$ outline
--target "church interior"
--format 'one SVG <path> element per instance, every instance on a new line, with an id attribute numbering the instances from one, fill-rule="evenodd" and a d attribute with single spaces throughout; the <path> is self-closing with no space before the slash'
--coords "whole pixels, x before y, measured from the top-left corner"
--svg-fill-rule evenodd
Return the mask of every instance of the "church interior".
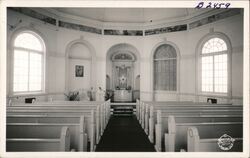
<path id="1" fill-rule="evenodd" d="M 243 40 L 244 10 L 240 8 L 220 9 L 170 8 L 112 8 L 28 7 L 7 7 L 7 46 L 6 133 L 6 152 L 35 151 L 92 152 L 228 152 L 243 152 L 243 88 L 244 44 Z"/>

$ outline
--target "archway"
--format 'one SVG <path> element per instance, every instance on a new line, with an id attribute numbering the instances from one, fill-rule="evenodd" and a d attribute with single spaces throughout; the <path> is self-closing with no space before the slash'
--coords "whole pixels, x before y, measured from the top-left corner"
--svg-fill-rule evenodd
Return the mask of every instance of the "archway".
<path id="1" fill-rule="evenodd" d="M 130 44 L 125 43 L 121 43 L 113 46 L 108 50 L 106 61 L 106 75 L 110 76 L 110 88 L 107 84 L 105 89 L 109 88 L 113 95 L 112 101 L 119 102 L 127 102 L 136 101 L 134 100 L 138 98 L 139 87 L 136 83 L 136 77 L 141 74 L 140 73 L 140 58 L 138 50 L 133 46 Z M 137 92 L 136 96 L 135 97 L 135 92 Z"/>
<path id="2" fill-rule="evenodd" d="M 86 41 L 82 39 L 78 39 L 71 42 L 67 45 L 66 52 L 66 59 L 65 70 L 66 68 L 65 77 L 65 90 L 66 92 L 78 90 L 76 91 L 86 91 L 91 89 L 91 87 L 95 88 L 95 72 L 95 67 L 96 57 L 94 49 L 91 44 Z"/>
<path id="3" fill-rule="evenodd" d="M 172 42 L 168 41 L 158 43 L 152 50 L 151 55 L 151 81 L 152 97 L 154 101 L 160 101 L 171 100 L 176 101 L 174 100 L 179 100 L 180 74 L 180 52 L 176 44 Z M 172 53 L 174 57 L 171 57 L 170 53 Z"/>

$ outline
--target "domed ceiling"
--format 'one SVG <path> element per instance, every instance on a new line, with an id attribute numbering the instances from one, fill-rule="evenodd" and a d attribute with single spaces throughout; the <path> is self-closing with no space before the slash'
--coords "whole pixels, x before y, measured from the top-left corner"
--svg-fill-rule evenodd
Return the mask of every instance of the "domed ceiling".
<path id="1" fill-rule="evenodd" d="M 182 18 L 195 16 L 203 13 L 208 11 L 210 9 L 194 9 L 188 8 L 190 9 L 184 8 L 53 8 L 54 12 L 59 14 L 62 13 L 66 14 L 85 18 L 102 22 L 126 23 L 138 23 L 157 22 L 167 20 L 172 20 L 178 18 Z"/>

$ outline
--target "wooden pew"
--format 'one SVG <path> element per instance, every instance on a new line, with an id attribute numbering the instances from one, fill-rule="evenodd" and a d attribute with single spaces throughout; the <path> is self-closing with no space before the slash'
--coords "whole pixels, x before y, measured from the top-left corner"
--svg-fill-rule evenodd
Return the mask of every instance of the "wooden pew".
<path id="1" fill-rule="evenodd" d="M 211 106 L 211 109 L 214 106 L 218 107 L 218 106 L 225 109 L 225 108 L 229 106 L 230 105 L 218 104 L 214 105 L 209 103 L 196 103 L 188 101 L 183 101 L 179 102 L 175 101 L 165 102 L 148 102 L 138 101 L 137 105 L 137 109 L 138 113 L 137 112 L 137 117 L 143 128 L 145 128 L 145 118 L 147 114 L 147 111 L 149 111 L 148 107 L 152 106 L 156 109 L 155 110 L 159 109 L 161 110 L 166 109 L 170 109 L 177 108 L 181 109 L 187 107 L 185 108 L 190 108 L 192 106 L 194 108 L 202 106 L 206 106 L 205 107 Z M 231 104 L 230 106 L 232 106 Z M 237 108 L 236 106 L 235 108 Z"/>
<path id="2" fill-rule="evenodd" d="M 108 120 L 110 117 L 110 99 L 109 101 L 103 102 L 93 102 L 87 103 L 89 102 L 67 101 L 52 102 L 48 102 L 41 104 L 35 103 L 37 104 L 24 104 L 14 105 L 10 107 L 6 108 L 10 111 L 15 111 L 20 110 L 20 112 L 22 112 L 27 111 L 36 113 L 42 110 L 46 110 L 43 112 L 52 111 L 57 111 L 61 112 L 63 110 L 70 110 L 70 112 L 69 113 L 74 111 L 82 110 L 86 111 L 90 110 L 95 109 L 98 107 L 96 106 L 101 106 L 100 110 L 99 108 L 99 113 L 100 119 L 104 119 L 105 120 L 100 120 L 102 126 L 101 129 L 103 131 L 106 124 L 107 124 Z M 98 103 L 103 103 L 99 105 L 97 105 L 95 105 Z"/>
<path id="3" fill-rule="evenodd" d="M 52 134 L 56 136 L 53 138 L 27 138 L 29 137 L 23 138 L 14 138 L 16 137 L 6 139 L 6 151 L 29 151 L 27 152 L 34 151 L 70 151 L 70 139 L 69 128 L 65 126 L 58 131 L 55 131 L 57 132 Z"/>
<path id="4" fill-rule="evenodd" d="M 187 150 L 189 152 L 221 152 L 225 151 L 234 152 L 242 152 L 243 146 L 242 148 L 243 143 L 243 139 L 241 138 L 232 138 L 233 140 L 233 142 L 229 142 L 232 146 L 231 148 L 230 145 L 226 145 L 226 148 L 222 149 L 224 148 L 219 147 L 218 142 L 219 137 L 212 138 L 214 137 L 210 137 L 208 138 L 200 135 L 198 130 L 197 127 L 189 127 L 187 133 L 187 143 L 188 141 Z M 230 137 L 226 137 L 229 138 L 230 140 Z"/>
<path id="5" fill-rule="evenodd" d="M 138 101 L 137 105 L 137 109 L 138 113 L 137 112 L 138 120 L 139 120 L 146 133 L 148 133 L 148 121 L 151 116 L 158 110 L 162 110 L 162 112 L 169 112 L 169 113 L 177 111 L 181 113 L 181 112 L 185 111 L 194 112 L 200 110 L 206 110 L 206 112 L 214 113 L 214 110 L 220 110 L 219 113 L 222 111 L 226 112 L 226 111 L 230 110 L 235 110 L 234 112 L 242 113 L 242 109 L 243 109 L 242 105 L 219 104 L 201 103 L 195 103 L 187 101 L 188 102 L 146 102 Z M 155 103 L 152 106 L 146 103 Z"/>
<path id="6" fill-rule="evenodd" d="M 98 126 L 99 128 L 99 125 L 95 125 L 97 119 L 95 117 L 95 111 L 93 110 L 87 112 L 79 111 L 68 111 L 70 110 L 63 111 L 65 110 L 59 111 L 38 111 L 40 110 L 34 111 L 26 111 L 26 112 L 18 110 L 17 111 L 13 110 L 7 110 L 7 115 L 42 115 L 45 117 L 51 117 L 66 116 L 84 116 L 84 121 L 86 128 L 86 130 L 85 130 L 87 134 L 88 142 L 90 142 L 90 151 L 93 151 L 95 147 L 95 146 L 98 142 L 96 140 L 96 133 L 97 135 L 96 127 Z M 69 125 L 72 123 L 68 123 Z M 99 136 L 99 133 L 98 134 Z"/>
<path id="7" fill-rule="evenodd" d="M 7 109 L 8 114 L 23 114 L 21 115 L 33 114 L 38 115 L 43 114 L 47 116 L 68 115 L 83 115 L 86 117 L 87 123 L 87 130 L 88 136 L 91 136 L 90 132 L 91 133 L 95 132 L 96 136 L 95 135 L 96 139 L 94 138 L 89 137 L 90 141 L 96 141 L 96 145 L 98 143 L 103 132 L 107 124 L 110 117 L 110 101 L 102 102 L 97 102 L 100 103 L 104 103 L 98 106 L 93 103 L 93 105 L 89 105 L 88 102 L 83 102 L 87 104 L 85 105 L 80 104 L 80 102 L 74 102 L 73 101 L 74 105 L 69 105 L 67 104 L 72 102 L 66 102 L 65 101 L 63 105 L 58 104 L 54 105 L 51 105 L 48 103 L 40 105 L 41 104 L 28 104 L 22 105 L 12 106 Z M 97 131 L 92 131 L 90 130 L 93 125 L 92 125 L 91 121 L 91 117 L 93 114 L 91 114 L 92 109 L 95 109 L 94 113 L 96 115 L 95 122 L 92 124 L 96 124 L 96 128 L 94 129 Z M 59 103 L 63 103 L 61 102 L 56 102 Z"/>
<path id="8" fill-rule="evenodd" d="M 137 116 L 138 120 L 141 120 L 142 116 L 143 118 L 143 113 L 145 113 L 145 108 L 144 110 L 145 106 L 144 108 L 145 105 L 155 106 L 159 106 L 164 105 L 164 106 L 169 105 L 174 105 L 189 104 L 187 105 L 194 103 L 190 101 L 167 101 L 161 102 L 149 101 L 145 101 L 137 100 L 136 108 L 137 110 Z"/>
<path id="9" fill-rule="evenodd" d="M 99 105 L 105 102 L 106 101 L 67 101 L 61 100 L 63 101 L 35 101 L 31 103 L 13 103 L 13 102 L 10 104 L 8 104 L 8 107 L 14 106 L 31 105 L 49 105 L 47 106 L 53 105 L 51 106 L 56 105 Z"/>
<path id="10" fill-rule="evenodd" d="M 89 105 L 88 102 L 83 102 L 87 105 L 82 105 L 82 103 L 78 102 L 74 102 L 74 105 L 69 105 L 67 104 L 72 102 L 63 102 L 65 104 L 61 105 L 62 102 L 57 102 L 59 104 L 53 105 L 51 105 L 48 103 L 40 105 L 41 104 L 29 104 L 12 106 L 7 108 L 7 111 L 9 115 L 13 114 L 26 115 L 40 115 L 51 116 L 66 115 L 64 116 L 73 115 L 77 115 L 75 116 L 83 115 L 85 116 L 87 124 L 87 131 L 91 146 L 91 151 L 93 151 L 95 147 L 95 146 L 99 141 L 102 134 L 108 122 L 110 115 L 110 101 L 106 101 L 108 102 L 98 102 L 100 103 L 104 103 L 100 105 L 94 105 L 97 104 L 92 102 L 93 105 Z"/>
<path id="11" fill-rule="evenodd" d="M 236 115 L 214 114 L 210 115 L 198 114 L 193 113 L 195 114 L 181 113 L 183 114 L 174 114 L 175 120 L 175 121 L 183 123 L 192 123 L 211 122 L 242 122 L 243 118 L 242 119 L 242 115 Z M 155 141 L 155 146 L 158 151 L 161 151 L 165 149 L 164 144 L 164 133 L 169 133 L 169 119 L 171 119 L 171 114 L 165 115 L 163 117 L 160 110 L 158 110 L 157 119 L 157 123 L 156 123 L 154 128 L 154 132 L 152 136 Z M 169 150 L 171 149 L 166 149 Z"/>
<path id="12" fill-rule="evenodd" d="M 9 131 L 9 133 L 7 133 L 7 137 L 14 137 L 18 136 L 19 137 L 23 137 L 24 134 L 21 132 L 26 132 L 23 130 L 28 128 L 26 128 L 20 129 L 20 133 L 12 129 L 14 128 L 14 129 L 18 127 L 22 128 L 22 124 L 26 127 L 28 127 L 33 125 L 37 125 L 44 126 L 44 136 L 46 139 L 46 134 L 52 130 L 53 128 L 49 128 L 53 125 L 59 127 L 65 125 L 69 126 L 70 135 L 71 139 L 70 148 L 75 150 L 76 151 L 87 151 L 87 138 L 86 123 L 84 117 L 85 116 L 56 116 L 36 115 L 7 115 L 7 131 Z M 37 128 L 34 129 L 30 127 L 32 129 L 27 129 L 32 131 Z M 34 135 L 36 134 L 32 134 L 30 135 Z M 45 131 L 48 130 L 48 132 Z M 45 128 L 48 127 L 47 129 Z"/>
<path id="13" fill-rule="evenodd" d="M 145 115 L 147 115 L 148 108 L 152 106 L 155 110 L 166 110 L 177 109 L 175 110 L 194 109 L 199 108 L 199 109 L 203 108 L 209 110 L 209 109 L 214 110 L 214 108 L 223 110 L 227 110 L 227 109 L 231 110 L 235 109 L 236 110 L 242 110 L 244 106 L 240 105 L 222 104 L 215 104 L 205 103 L 195 102 L 197 103 L 187 101 L 187 102 L 147 102 L 137 101 L 140 102 L 136 105 L 138 105 L 137 110 L 138 108 L 138 115 L 137 113 L 138 119 L 142 125 L 143 129 L 145 126 Z"/>
<path id="14" fill-rule="evenodd" d="M 196 119 L 192 118 L 188 122 L 188 118 L 183 118 L 180 120 L 185 120 L 185 122 L 178 122 L 176 123 L 175 119 L 177 119 L 173 116 L 169 116 L 168 119 L 168 133 L 164 133 L 165 141 L 165 145 L 166 151 L 179 151 L 182 149 L 187 150 L 187 131 L 189 127 L 194 126 L 198 129 L 201 135 L 202 133 L 202 137 L 207 138 L 218 138 L 224 134 L 227 134 L 233 137 L 238 138 L 242 138 L 243 132 L 242 122 L 229 122 L 231 121 L 224 122 L 226 121 L 221 122 L 220 119 L 216 120 L 215 117 L 211 117 L 197 118 Z M 158 143 L 156 144 L 160 149 L 161 145 L 162 144 Z M 234 118 L 228 117 L 229 120 L 232 120 Z M 208 119 L 213 119 L 213 121 L 212 121 Z"/>
<path id="15" fill-rule="evenodd" d="M 169 115 L 173 114 L 176 116 L 181 117 L 187 115 L 195 116 L 196 118 L 201 117 L 206 117 L 209 115 L 214 115 L 209 117 L 214 117 L 217 119 L 211 118 L 215 121 L 219 121 L 228 120 L 229 116 L 234 118 L 234 120 L 242 122 L 242 117 L 243 109 L 242 105 L 219 104 L 198 103 L 186 102 L 167 102 L 170 103 L 164 102 L 157 103 L 153 106 L 149 106 L 144 102 L 138 101 L 137 108 L 138 112 L 137 114 L 137 118 L 139 118 L 140 122 L 146 133 L 149 133 L 149 138 L 152 143 L 154 142 L 154 136 L 158 134 L 157 139 L 156 146 L 157 150 L 161 150 L 162 138 L 159 138 L 159 134 L 162 130 L 167 131 L 167 121 L 165 121 Z M 154 133 L 155 129 L 155 124 L 160 121 L 157 121 L 157 118 L 163 119 L 164 124 L 160 123 L 156 126 L 156 133 Z M 159 109 L 161 109 L 162 116 L 158 117 L 156 114 Z M 162 128 L 163 125 L 163 130 Z"/>
<path id="16" fill-rule="evenodd" d="M 238 116 L 242 115 L 243 112 L 241 108 L 242 108 L 242 106 L 240 107 L 227 108 L 227 106 L 216 108 L 218 107 L 214 106 L 210 107 L 210 105 L 206 106 L 204 105 L 200 107 L 196 106 L 192 107 L 194 106 L 186 107 L 188 106 L 177 106 L 176 104 L 176 107 L 168 108 L 160 110 L 154 110 L 158 108 L 156 108 L 152 106 L 151 105 L 148 113 L 146 109 L 146 112 L 144 122 L 145 122 L 145 126 L 144 126 L 146 134 L 148 130 L 148 132 L 150 141 L 153 143 L 154 141 L 154 131 L 155 125 L 157 122 L 157 111 L 160 111 L 161 113 L 161 117 L 163 117 L 163 121 L 163 122 L 167 123 L 167 120 L 164 120 L 164 116 L 165 117 L 167 118 L 170 115 L 181 116 L 190 115 L 194 116 L 211 115 L 217 115 L 215 114 L 222 115 Z"/>

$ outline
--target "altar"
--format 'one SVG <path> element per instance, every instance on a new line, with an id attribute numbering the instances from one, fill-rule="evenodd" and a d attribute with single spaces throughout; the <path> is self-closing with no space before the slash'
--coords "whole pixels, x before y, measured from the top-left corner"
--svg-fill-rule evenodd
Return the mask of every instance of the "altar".
<path id="1" fill-rule="evenodd" d="M 114 93 L 114 101 L 117 102 L 131 102 L 132 100 L 132 91 L 130 90 L 115 90 Z"/>
<path id="2" fill-rule="evenodd" d="M 125 47 L 121 47 L 121 50 L 116 50 L 112 53 L 108 59 L 110 59 L 110 63 L 108 65 L 111 69 L 106 76 L 108 76 L 106 82 L 106 89 L 108 89 L 112 91 L 112 101 L 117 102 L 131 102 L 136 98 L 133 95 L 135 90 L 139 90 L 137 84 L 138 86 L 138 83 L 135 76 L 138 72 L 139 66 L 138 68 L 138 64 L 136 64 L 136 58 L 134 54 Z"/>

